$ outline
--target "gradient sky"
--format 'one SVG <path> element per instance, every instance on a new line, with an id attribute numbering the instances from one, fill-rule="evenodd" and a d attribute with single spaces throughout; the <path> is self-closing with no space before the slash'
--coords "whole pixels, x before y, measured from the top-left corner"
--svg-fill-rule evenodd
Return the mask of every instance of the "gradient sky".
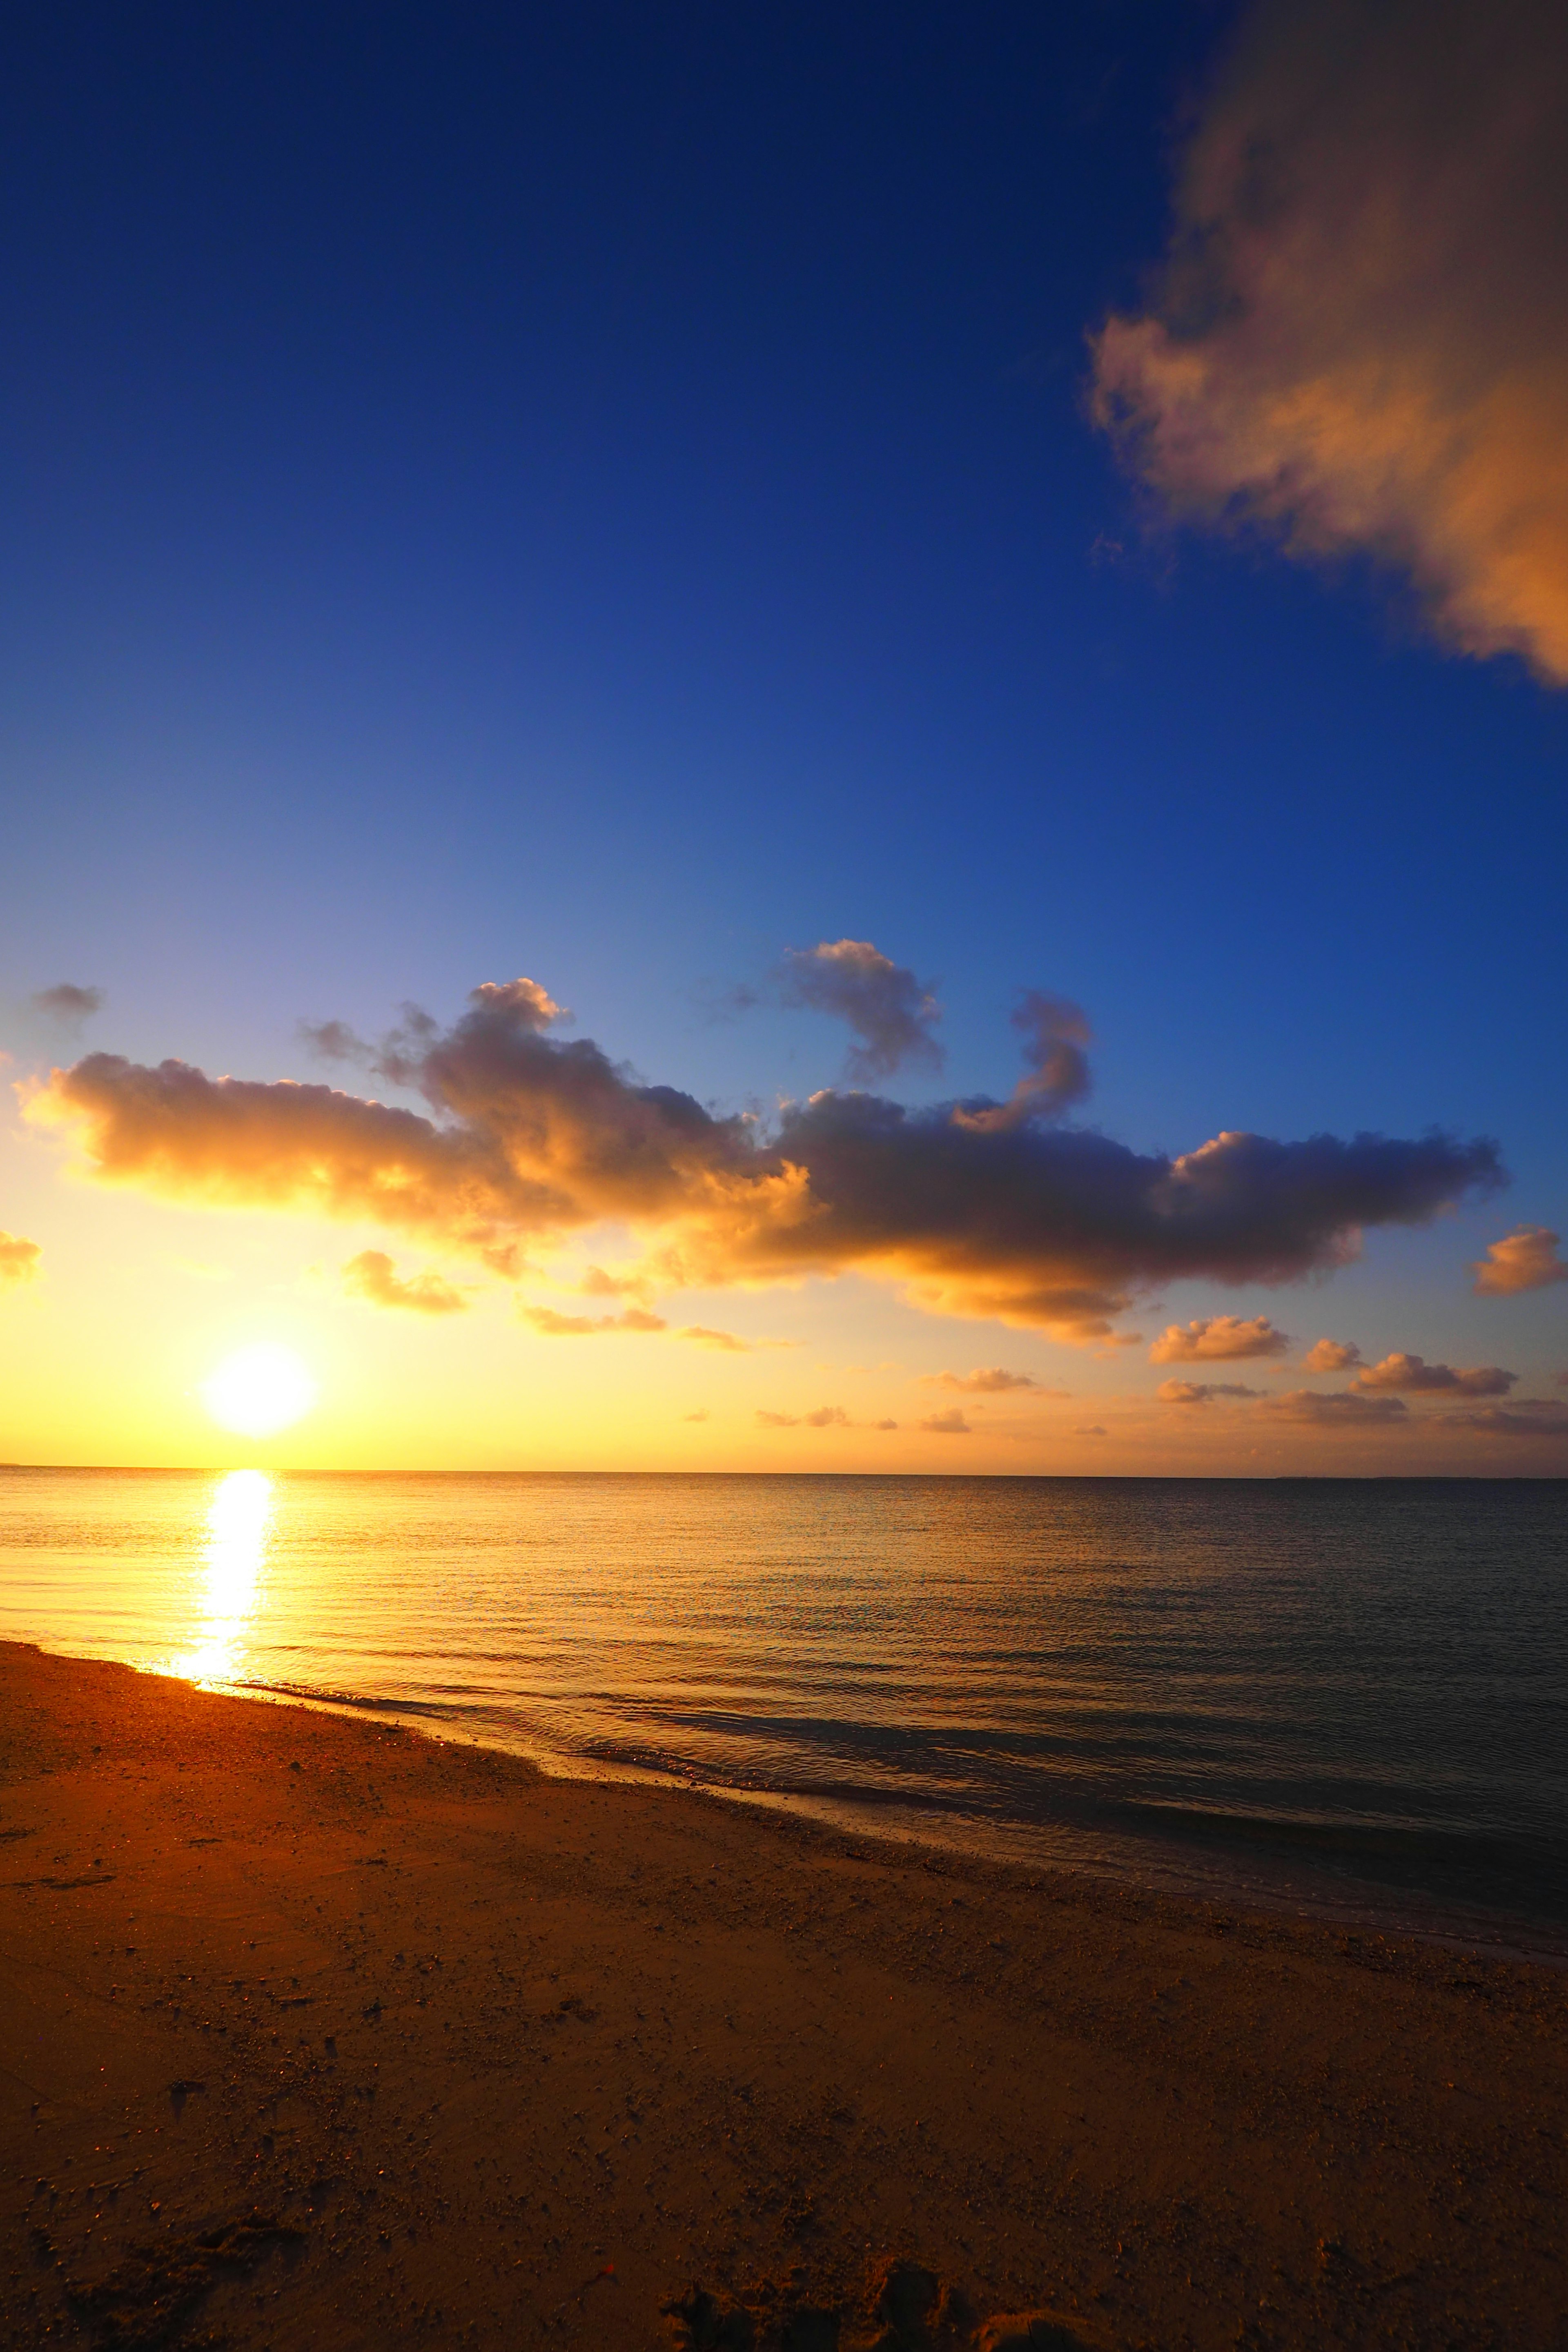
<path id="1" fill-rule="evenodd" d="M 1568 1471 L 1564 938 L 1568 666 L 1568 331 L 1546 298 L 1568 265 L 1568 47 L 1557 11 L 1310 0 L 1283 13 L 1193 5 L 421 7 L 18 6 L 0 32 L 1 771 L 5 816 L 0 1013 L 15 1095 L 0 1139 L 0 1456 L 21 1461 L 436 1466 L 1552 1473 Z M 258 1449 L 214 1428 L 196 1391 L 228 1350 L 262 1339 L 296 1349 L 322 1383 L 315 1412 Z M 1234 1153 L 1201 1246 L 1174 1245 L 1161 1166 L 1221 1135 L 1344 1139 L 1344 1163 Z M 422 1209 L 380 1215 L 357 1103 L 417 1117 L 439 1177 Z M 536 1125 L 597 1043 L 592 1133 Z M 921 1111 L 870 1168 L 865 1093 Z M 268 1090 L 239 1097 L 143 1078 L 168 1058 Z M 567 1018 L 469 993 L 527 974 Z M 474 1110 L 473 1069 L 494 1046 L 511 1092 Z M 306 1139 L 290 1081 L 342 1090 Z M 789 1181 L 816 1238 L 777 1225 Z"/>

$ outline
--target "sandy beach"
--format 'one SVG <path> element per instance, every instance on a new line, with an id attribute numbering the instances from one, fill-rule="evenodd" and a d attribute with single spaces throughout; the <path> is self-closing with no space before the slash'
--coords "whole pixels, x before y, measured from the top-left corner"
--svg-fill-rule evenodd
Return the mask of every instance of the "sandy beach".
<path id="1" fill-rule="evenodd" d="M 1068 2341 L 1100 2347 L 1562 2346 L 1568 2341 L 1563 2195 L 1568 2183 L 1568 1979 L 1555 1971 L 857 1840 L 690 1791 L 550 1780 L 520 1761 L 323 1713 L 210 1696 L 173 1682 L 8 1644 L 0 1650 L 0 1826 L 5 2342 L 117 2347 L 475 2345 L 892 2347 L 1005 2341 L 1010 2314 L 1050 2313 Z"/>

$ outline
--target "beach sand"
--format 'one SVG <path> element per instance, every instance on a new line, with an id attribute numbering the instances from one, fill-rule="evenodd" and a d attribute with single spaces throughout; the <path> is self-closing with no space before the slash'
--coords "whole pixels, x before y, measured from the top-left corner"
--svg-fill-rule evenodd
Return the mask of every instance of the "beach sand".
<path id="1" fill-rule="evenodd" d="M 112 2347 L 664 2346 L 971 2343 L 971 2317 L 1048 2309 L 1084 2344 L 1106 2347 L 1542 2347 L 1568 2345 L 1568 1980 L 1559 1972 L 848 1837 L 692 1791 L 550 1780 L 520 1761 L 320 1712 L 205 1695 L 179 1683 L 0 1645 L 0 2051 L 5 2341 Z M 879 2318 L 868 2281 L 904 2261 Z"/>

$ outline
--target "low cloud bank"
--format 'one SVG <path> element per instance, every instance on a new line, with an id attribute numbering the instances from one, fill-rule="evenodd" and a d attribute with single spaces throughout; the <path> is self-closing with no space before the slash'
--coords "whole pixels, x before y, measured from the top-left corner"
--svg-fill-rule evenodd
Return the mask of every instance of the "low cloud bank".
<path id="1" fill-rule="evenodd" d="M 1518 1375 L 1496 1366 L 1457 1370 L 1447 1365 L 1428 1363 L 1421 1356 L 1395 1350 L 1375 1365 L 1360 1370 L 1352 1387 L 1359 1392 L 1447 1393 L 1479 1397 L 1504 1395 L 1516 1384 Z"/>
<path id="2" fill-rule="evenodd" d="M 1258 1413 L 1279 1421 L 1324 1427 L 1363 1426 L 1407 1420 L 1407 1410 L 1399 1396 L 1365 1396 L 1350 1391 L 1326 1392 L 1301 1390 L 1266 1398 L 1258 1405 Z"/>
<path id="3" fill-rule="evenodd" d="M 1181 1278 L 1282 1284 L 1353 1259 L 1366 1227 L 1424 1224 L 1446 1207 L 1504 1181 L 1496 1145 L 1434 1132 L 1410 1140 L 1369 1134 L 1284 1141 L 1228 1130 L 1180 1157 L 1139 1153 L 1104 1135 L 1058 1124 L 1054 1093 L 1004 1105 L 975 1098 L 912 1110 L 878 1095 L 828 1090 L 784 1109 L 771 1134 L 749 1116 L 715 1116 L 685 1092 L 637 1079 L 590 1041 L 546 1034 L 552 1000 L 532 981 L 479 988 L 451 1030 L 411 1013 L 381 1058 L 428 1107 L 420 1112 L 321 1085 L 215 1077 L 174 1059 L 152 1067 L 99 1053 L 56 1071 L 26 1103 L 30 1119 L 70 1136 L 97 1180 L 174 1202 L 364 1221 L 516 1274 L 523 1244 L 610 1221 L 640 1228 L 650 1251 L 641 1273 L 665 1287 L 762 1284 L 853 1270 L 900 1283 L 923 1307 L 1097 1339 L 1143 1293 Z M 563 1319 L 539 1328 L 651 1328 L 625 1318 Z"/>
<path id="4" fill-rule="evenodd" d="M 1295 0 L 1253 9 L 1191 142 L 1179 179 L 1172 247 L 1152 303 L 1141 315 L 1111 317 L 1094 341 L 1093 410 L 1131 470 L 1171 515 L 1230 531 L 1259 531 L 1307 560 L 1370 554 L 1407 579 L 1438 637 L 1471 656 L 1517 651 L 1550 683 L 1568 683 L 1568 15 L 1555 0 L 1518 0 L 1489 9 L 1468 0 Z"/>

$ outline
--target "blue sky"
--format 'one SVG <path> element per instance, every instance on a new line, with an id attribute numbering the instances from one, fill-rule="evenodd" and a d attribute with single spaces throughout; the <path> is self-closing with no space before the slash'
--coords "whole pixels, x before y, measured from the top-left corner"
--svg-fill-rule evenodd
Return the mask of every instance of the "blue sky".
<path id="1" fill-rule="evenodd" d="M 16 10 L 0 44 L 4 160 L 0 755 L 8 814 L 0 983 L 17 1071 L 90 1047 L 264 1079 L 322 1077 L 295 1024 L 335 1015 L 374 1036 L 412 999 L 447 1024 L 478 982 L 532 974 L 614 1057 L 725 1109 L 806 1093 L 838 1077 L 844 1032 L 816 1013 L 729 1004 L 792 947 L 868 940 L 937 989 L 947 1067 L 900 1077 L 901 1100 L 1009 1092 L 1018 1067 L 1013 992 L 1039 986 L 1081 1003 L 1095 1029 L 1089 1120 L 1139 1150 L 1186 1151 L 1219 1131 L 1495 1135 L 1514 1183 L 1462 1228 L 1380 1238 L 1349 1282 L 1373 1288 L 1387 1346 L 1498 1355 L 1546 1382 L 1567 1360 L 1562 1287 L 1478 1307 L 1463 1264 L 1510 1224 L 1563 1225 L 1563 867 L 1568 695 L 1519 654 L 1470 654 L 1433 635 L 1404 583 L 1352 547 L 1303 565 L 1266 542 L 1165 523 L 1090 415 L 1091 334 L 1143 302 L 1168 239 L 1174 167 L 1234 33 L 1234 9 L 1086 2 L 1080 6 L 279 7 Z M 26 1001 L 62 978 L 107 992 L 84 1035 L 57 1034 Z M 8 1146 L 34 1200 L 39 1144 Z M 1229 1304 L 1184 1288 L 1173 1315 Z"/>

